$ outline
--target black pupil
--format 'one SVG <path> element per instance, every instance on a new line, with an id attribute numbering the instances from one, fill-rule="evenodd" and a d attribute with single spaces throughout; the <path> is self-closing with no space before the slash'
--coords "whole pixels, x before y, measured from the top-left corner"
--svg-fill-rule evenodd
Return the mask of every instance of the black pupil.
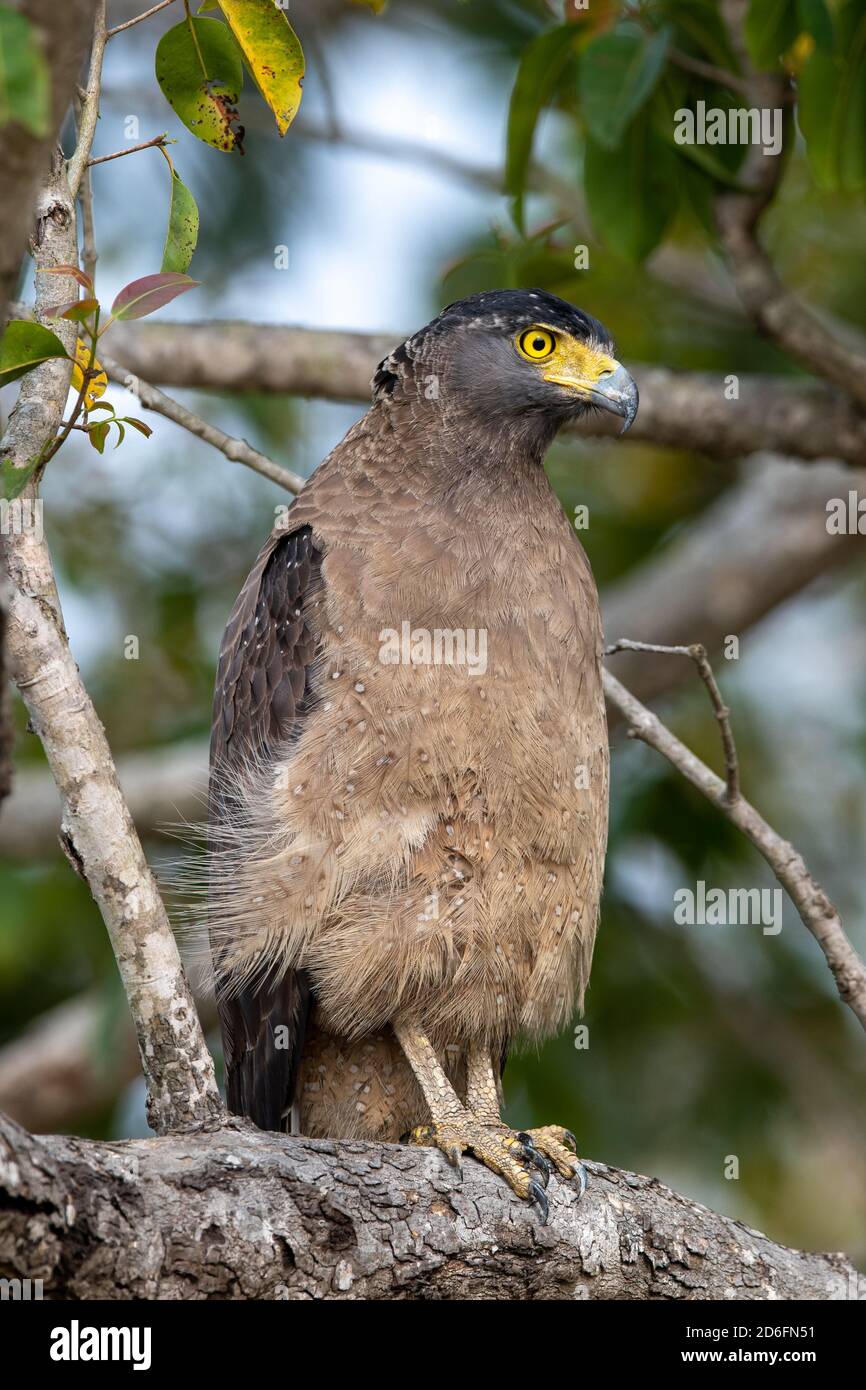
<path id="1" fill-rule="evenodd" d="M 545 339 L 539 336 L 534 338 L 532 343 L 533 349 L 539 352 L 544 351 L 547 345 Z"/>

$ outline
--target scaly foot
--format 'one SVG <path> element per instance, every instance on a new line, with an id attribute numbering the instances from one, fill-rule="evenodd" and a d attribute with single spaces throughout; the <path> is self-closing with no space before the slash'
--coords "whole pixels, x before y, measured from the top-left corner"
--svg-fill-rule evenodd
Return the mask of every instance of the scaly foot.
<path id="1" fill-rule="evenodd" d="M 407 1138 L 411 1144 L 438 1147 L 458 1170 L 462 1154 L 468 1150 L 489 1168 L 504 1178 L 517 1195 L 536 1204 L 540 1212 L 542 1224 L 547 1221 L 548 1203 L 544 1190 L 549 1178 L 551 1165 L 537 1149 L 528 1135 L 515 1133 L 503 1126 L 484 1124 L 468 1111 L 438 1123 L 431 1123 L 416 1127 Z"/>

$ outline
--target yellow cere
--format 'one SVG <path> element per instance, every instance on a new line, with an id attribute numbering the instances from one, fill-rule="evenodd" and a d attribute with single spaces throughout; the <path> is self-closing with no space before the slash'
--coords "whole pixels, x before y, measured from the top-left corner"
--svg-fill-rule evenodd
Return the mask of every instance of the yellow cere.
<path id="1" fill-rule="evenodd" d="M 544 365 L 544 378 L 549 382 L 570 387 L 581 393 L 589 393 L 599 382 L 604 375 L 615 371 L 618 365 L 616 360 L 596 347 L 577 340 L 565 333 L 553 330 L 543 325 L 535 325 L 521 331 L 515 341 L 518 352 L 527 360 Z"/>

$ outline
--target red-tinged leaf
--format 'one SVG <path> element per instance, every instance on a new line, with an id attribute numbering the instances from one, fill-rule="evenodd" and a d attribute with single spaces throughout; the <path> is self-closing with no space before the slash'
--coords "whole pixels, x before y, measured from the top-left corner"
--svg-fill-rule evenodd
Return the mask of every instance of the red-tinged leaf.
<path id="1" fill-rule="evenodd" d="M 141 318 L 163 307 L 182 293 L 201 283 L 182 273 L 167 272 L 143 277 L 132 282 L 119 292 L 112 306 L 112 316 L 119 321 Z"/>
<path id="2" fill-rule="evenodd" d="M 99 307 L 98 299 L 89 297 L 88 298 L 72 300 L 52 310 L 51 317 L 60 318 L 83 323 L 93 315 Z"/>
<path id="3" fill-rule="evenodd" d="M 92 278 L 77 266 L 63 264 L 58 266 L 38 268 L 37 273 L 44 274 L 51 274 L 68 276 L 75 279 L 82 287 L 92 292 L 93 284 Z"/>
<path id="4" fill-rule="evenodd" d="M 88 436 L 91 446 L 101 454 L 103 454 L 107 437 L 111 423 L 108 419 L 90 425 L 88 429 Z"/>
<path id="5" fill-rule="evenodd" d="M 147 438 L 151 437 L 153 433 L 152 428 L 142 421 L 133 417 L 123 417 L 126 423 L 138 431 Z"/>

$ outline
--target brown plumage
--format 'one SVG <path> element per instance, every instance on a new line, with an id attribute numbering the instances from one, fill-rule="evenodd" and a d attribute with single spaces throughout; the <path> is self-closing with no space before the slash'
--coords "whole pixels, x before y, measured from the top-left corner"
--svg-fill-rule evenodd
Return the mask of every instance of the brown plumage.
<path id="1" fill-rule="evenodd" d="M 556 1126 L 518 1140 L 499 1121 L 497 1087 L 501 1059 L 516 1039 L 540 1039 L 562 1028 L 584 997 L 596 929 L 607 827 L 608 751 L 600 673 L 601 629 L 596 590 L 587 558 L 545 478 L 542 455 L 563 421 L 597 405 L 632 419 L 637 395 L 600 324 L 544 292 L 500 291 L 454 304 L 382 363 L 374 379 L 374 405 L 320 466 L 267 542 L 234 607 L 220 653 L 212 738 L 210 930 L 225 1048 L 229 1105 L 269 1129 L 294 1126 L 305 1134 L 397 1140 L 408 1131 L 450 1153 L 470 1149 L 541 1205 L 549 1157 L 563 1175 L 575 1172 L 575 1161 Z"/>

